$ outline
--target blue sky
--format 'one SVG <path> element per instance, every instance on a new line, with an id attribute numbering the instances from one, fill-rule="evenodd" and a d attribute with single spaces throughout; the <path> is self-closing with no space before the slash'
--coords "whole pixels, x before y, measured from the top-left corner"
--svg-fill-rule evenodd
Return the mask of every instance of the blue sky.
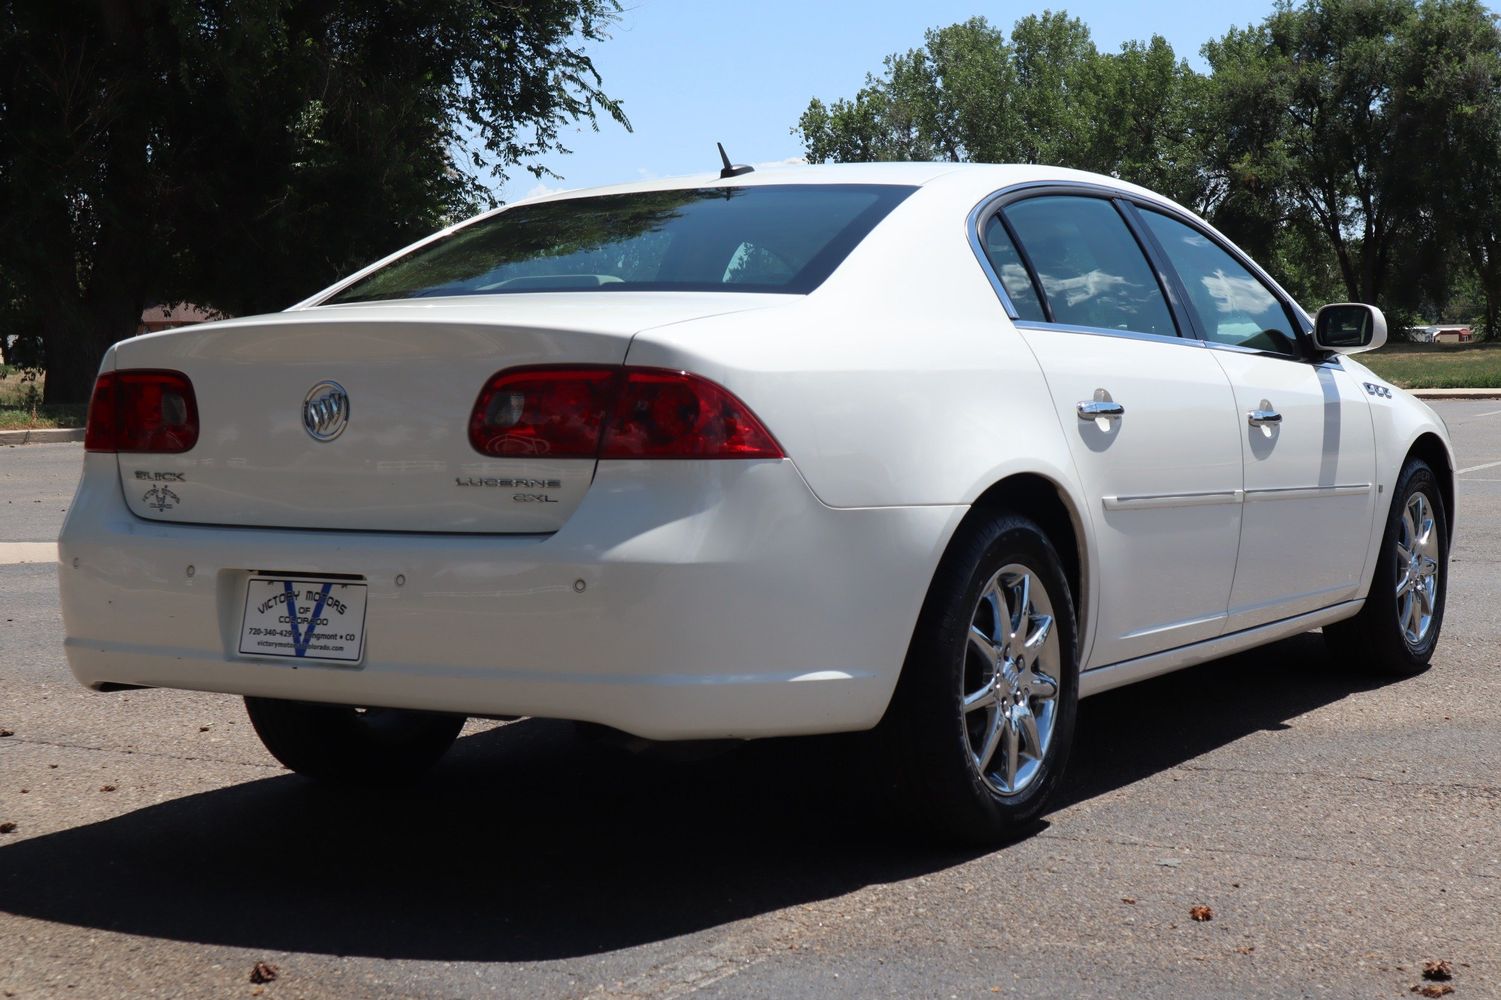
<path id="1" fill-rule="evenodd" d="M 570 127 L 560 137 L 574 155 L 545 160 L 563 179 L 538 181 L 518 167 L 499 194 L 510 202 L 534 193 L 701 172 L 718 166 L 714 141 L 722 141 L 736 162 L 772 163 L 801 155 L 800 143 L 789 131 L 814 95 L 826 101 L 853 95 L 888 54 L 920 46 L 926 28 L 948 25 L 979 14 L 1008 31 L 1017 19 L 1046 7 L 975 0 L 930 0 L 922 4 L 889 0 L 623 0 L 627 8 L 609 40 L 590 49 L 608 94 L 623 102 L 635 132 L 603 120 L 598 133 Z M 1178 55 L 1203 70 L 1199 47 L 1232 27 L 1261 21 L 1272 9 L 1272 0 L 1136 0 L 1079 0 L 1056 6 L 1085 21 L 1101 51 L 1114 51 L 1125 41 L 1163 34 Z"/>

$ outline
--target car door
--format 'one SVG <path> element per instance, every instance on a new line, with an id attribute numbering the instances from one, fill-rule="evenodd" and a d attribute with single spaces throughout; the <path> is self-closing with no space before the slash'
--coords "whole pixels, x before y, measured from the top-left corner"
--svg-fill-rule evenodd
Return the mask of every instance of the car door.
<path id="1" fill-rule="evenodd" d="M 1238 560 L 1226 629 L 1236 631 L 1332 605 L 1357 596 L 1376 500 L 1374 435 L 1364 388 L 1336 362 L 1310 357 L 1301 326 L 1277 292 L 1210 234 L 1181 219 L 1142 206 L 1139 214 L 1179 281 L 1192 318 L 1233 387 L 1244 469 L 1244 504 Z"/>
<path id="2" fill-rule="evenodd" d="M 1011 299 L 1018 328 L 1040 362 L 1086 496 L 1097 549 L 1098 603 L 1092 614 L 1093 640 L 1085 667 L 1102 666 L 1217 636 L 1224 627 L 1240 530 L 1240 447 L 1231 387 L 1223 371 L 1199 341 L 1181 335 L 1159 278 L 1117 205 L 1106 197 L 1069 193 L 1046 193 L 1005 204 L 984 226 L 986 253 Z"/>

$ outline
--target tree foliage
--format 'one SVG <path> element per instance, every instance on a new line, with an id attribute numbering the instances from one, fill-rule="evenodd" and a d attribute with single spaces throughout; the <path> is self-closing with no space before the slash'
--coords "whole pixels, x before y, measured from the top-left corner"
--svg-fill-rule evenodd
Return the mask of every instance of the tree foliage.
<path id="1" fill-rule="evenodd" d="M 1055 164 L 1107 173 L 1151 187 L 1202 213 L 1273 270 L 1293 294 L 1313 302 L 1344 298 L 1381 304 L 1396 315 L 1452 315 L 1451 300 L 1478 293 L 1489 332 L 1501 332 L 1501 38 L 1494 16 L 1477 0 L 1280 0 L 1262 23 L 1233 30 L 1203 47 L 1210 74 L 1197 73 L 1159 36 L 1102 54 L 1080 21 L 1053 11 L 1019 20 L 1008 35 L 979 18 L 927 33 L 923 48 L 892 56 L 851 100 L 812 101 L 796 126 L 811 161 L 912 158 Z"/>
<path id="2" fill-rule="evenodd" d="M 486 175 L 501 177 L 518 162 L 565 152 L 559 137 L 564 124 L 606 117 L 629 127 L 621 106 L 605 94 L 584 46 L 603 37 L 619 10 L 616 0 L 406 0 L 58 0 L 48 3 L 0 2 L 0 329 L 18 333 L 45 357 L 49 402 L 85 399 L 100 357 L 110 343 L 133 332 L 143 307 L 153 301 L 191 300 L 233 314 L 284 308 L 342 274 L 490 201 Z"/>

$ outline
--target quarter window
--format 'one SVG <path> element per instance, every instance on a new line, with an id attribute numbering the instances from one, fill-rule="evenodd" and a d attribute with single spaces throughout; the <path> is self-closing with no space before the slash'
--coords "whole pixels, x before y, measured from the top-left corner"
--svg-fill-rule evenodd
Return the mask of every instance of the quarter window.
<path id="1" fill-rule="evenodd" d="M 985 231 L 985 251 L 994 270 L 1017 312 L 1020 319 L 1040 322 L 1047 319 L 1031 279 L 1008 233 L 998 217 L 993 216 L 987 223 Z"/>
<path id="2" fill-rule="evenodd" d="M 1145 255 L 1116 208 L 1106 199 L 1072 196 L 1045 196 L 1014 203 L 1003 212 L 1033 268 L 1055 323 L 1172 336 L 1179 335 L 1164 294 Z"/>
<path id="3" fill-rule="evenodd" d="M 1298 356 L 1297 336 L 1282 303 L 1270 288 L 1215 242 L 1197 230 L 1160 213 L 1143 209 L 1140 214 L 1162 248 L 1186 289 L 1192 311 L 1206 339 L 1212 342 Z"/>

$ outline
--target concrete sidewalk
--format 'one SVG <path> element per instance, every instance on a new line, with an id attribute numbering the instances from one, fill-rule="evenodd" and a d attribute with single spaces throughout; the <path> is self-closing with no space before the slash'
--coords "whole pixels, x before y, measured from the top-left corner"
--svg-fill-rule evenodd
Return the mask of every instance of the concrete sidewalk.
<path id="1" fill-rule="evenodd" d="M 1412 395 L 1420 399 L 1433 400 L 1458 400 L 1501 399 L 1501 388 L 1454 388 L 1452 389 L 1422 389 L 1406 390 Z"/>
<path id="2" fill-rule="evenodd" d="M 83 428 L 56 429 L 52 427 L 26 430 L 0 430 L 0 446 L 36 443 L 56 443 L 79 442 L 84 440 L 85 432 Z"/>

